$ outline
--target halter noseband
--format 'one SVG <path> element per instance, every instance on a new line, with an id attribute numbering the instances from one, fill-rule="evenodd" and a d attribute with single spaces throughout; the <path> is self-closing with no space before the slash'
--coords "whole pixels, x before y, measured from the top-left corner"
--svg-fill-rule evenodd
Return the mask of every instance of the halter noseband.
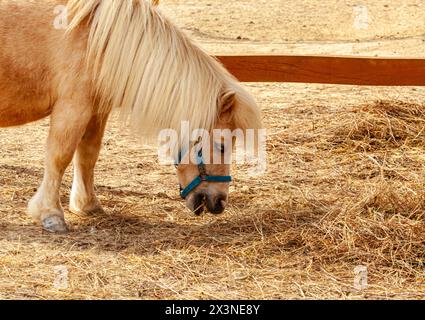
<path id="1" fill-rule="evenodd" d="M 208 175 L 206 170 L 206 166 L 203 160 L 202 147 L 197 154 L 197 163 L 199 172 L 199 176 L 196 177 L 186 188 L 180 187 L 180 194 L 183 199 L 186 199 L 187 196 L 203 182 L 226 183 L 232 182 L 232 176 L 212 176 Z M 179 154 L 178 159 L 175 164 L 176 168 L 180 165 L 183 159 L 185 152 L 180 151 Z M 198 145 L 199 141 L 194 145 L 194 146 Z"/>

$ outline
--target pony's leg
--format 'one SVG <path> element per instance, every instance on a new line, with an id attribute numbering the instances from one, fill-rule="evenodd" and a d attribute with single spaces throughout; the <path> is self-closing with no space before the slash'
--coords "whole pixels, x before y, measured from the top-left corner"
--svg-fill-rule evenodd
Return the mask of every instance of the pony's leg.
<path id="1" fill-rule="evenodd" d="M 95 194 L 94 187 L 94 170 L 100 151 L 104 132 L 107 120 L 107 116 L 94 116 L 91 120 L 81 141 L 78 146 L 76 154 L 74 156 L 74 177 L 70 201 L 70 211 L 76 213 L 92 214 L 93 213 L 102 213 L 103 210 Z"/>
<path id="2" fill-rule="evenodd" d="M 77 147 L 80 142 L 90 120 L 92 116 L 92 108 L 83 104 L 71 103 L 68 101 L 62 101 L 55 104 L 51 117 L 50 131 L 48 136 L 44 175 L 42 183 L 36 194 L 29 203 L 28 208 L 29 214 L 36 220 L 41 222 L 45 230 L 57 233 L 63 233 L 67 231 L 67 227 L 64 218 L 64 213 L 60 201 L 59 191 L 63 175 L 72 158 Z"/>

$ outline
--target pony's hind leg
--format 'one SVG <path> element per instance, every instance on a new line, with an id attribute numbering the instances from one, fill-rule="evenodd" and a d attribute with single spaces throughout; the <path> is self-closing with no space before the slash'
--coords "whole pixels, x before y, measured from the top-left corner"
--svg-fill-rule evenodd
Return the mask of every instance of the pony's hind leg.
<path id="1" fill-rule="evenodd" d="M 97 115 L 92 118 L 78 147 L 74 157 L 74 176 L 72 190 L 70 200 L 70 211 L 78 214 L 81 213 L 85 214 L 102 213 L 104 212 L 95 194 L 94 187 L 94 170 L 100 151 L 104 132 L 107 120 L 107 115 L 103 116 Z"/>
<path id="2" fill-rule="evenodd" d="M 51 117 L 50 131 L 48 136 L 44 175 L 42 183 L 36 194 L 31 200 L 28 206 L 28 212 L 34 219 L 41 222 L 45 230 L 57 233 L 63 233 L 67 231 L 67 227 L 64 218 L 64 213 L 60 201 L 59 191 L 63 175 L 72 158 L 79 143 L 92 116 L 92 108 L 82 104 L 72 103 L 68 101 L 60 101 L 55 104 Z"/>

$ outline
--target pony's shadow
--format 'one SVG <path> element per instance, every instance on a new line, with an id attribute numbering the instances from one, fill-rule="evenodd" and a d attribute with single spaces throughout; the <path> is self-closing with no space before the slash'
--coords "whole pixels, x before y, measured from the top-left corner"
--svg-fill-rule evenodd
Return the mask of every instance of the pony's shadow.
<path id="1" fill-rule="evenodd" d="M 201 219 L 193 215 L 193 224 L 187 218 L 177 222 L 155 217 L 147 221 L 140 217 L 118 212 L 112 212 L 108 214 L 99 214 L 73 219 L 70 225 L 70 233 L 63 235 L 50 234 L 41 230 L 41 226 L 29 223 L 24 225 L 3 223 L 0 227 L 6 239 L 12 240 L 16 238 L 21 243 L 33 244 L 37 242 L 57 250 L 59 245 L 65 250 L 98 250 L 112 252 L 128 251 L 137 255 L 154 255 L 168 249 L 186 249 L 190 247 L 224 249 L 237 246 L 249 247 L 251 242 L 262 241 L 275 235 L 278 231 L 288 227 L 280 218 L 273 222 L 273 227 L 270 227 L 271 221 L 261 227 L 261 233 L 253 217 L 240 215 L 234 216 L 228 214 L 223 217 L 203 219 L 201 223 L 196 219 Z"/>
<path id="2" fill-rule="evenodd" d="M 55 235 L 42 231 L 40 226 L 31 223 L 29 218 L 20 224 L 10 221 L 0 222 L 0 238 L 12 240 L 19 236 L 19 242 L 28 244 L 39 243 L 55 248 L 60 244 L 64 249 L 75 250 L 86 250 L 91 249 L 117 252 L 127 250 L 139 255 L 153 254 L 168 249 L 184 249 L 190 246 L 217 248 L 228 248 L 232 246 L 249 246 L 252 242 L 266 239 L 273 236 L 280 231 L 290 228 L 290 219 L 293 223 L 294 218 L 282 219 L 282 213 L 271 213 L 267 215 L 268 221 L 259 227 L 253 216 L 249 215 L 228 215 L 215 217 L 199 218 L 183 209 L 181 214 L 191 215 L 190 219 L 179 219 L 171 221 L 163 216 L 153 217 L 146 220 L 142 217 L 130 214 L 128 209 L 122 212 L 107 206 L 106 213 L 84 216 L 80 216 L 76 219 L 72 218 L 70 223 L 71 231 L 65 235 Z M 149 193 L 115 189 L 102 186 L 98 186 L 99 191 L 120 198 L 129 196 L 144 197 Z M 244 200 L 233 199 L 232 202 L 236 209 L 244 207 Z M 69 203 L 69 193 L 62 195 L 62 203 Z M 29 173 L 37 175 L 38 171 Z M 71 216 L 67 211 L 66 216 Z"/>
<path id="3" fill-rule="evenodd" d="M 274 230 L 263 228 L 260 235 L 251 217 L 237 217 L 227 216 L 216 220 L 212 217 L 199 223 L 199 217 L 193 216 L 193 224 L 187 219 L 181 222 L 168 221 L 161 218 L 145 221 L 139 217 L 116 213 L 111 215 L 90 217 L 87 221 L 73 227 L 71 234 L 73 241 L 73 246 L 99 249 L 107 251 L 116 251 L 131 250 L 132 253 L 140 255 L 153 254 L 169 249 L 179 250 L 191 247 L 224 248 L 237 245 L 248 246 L 250 241 L 257 241 L 262 238 L 272 236 Z M 181 213 L 190 215 L 190 213 Z M 94 238 L 98 240 L 93 242 Z"/>

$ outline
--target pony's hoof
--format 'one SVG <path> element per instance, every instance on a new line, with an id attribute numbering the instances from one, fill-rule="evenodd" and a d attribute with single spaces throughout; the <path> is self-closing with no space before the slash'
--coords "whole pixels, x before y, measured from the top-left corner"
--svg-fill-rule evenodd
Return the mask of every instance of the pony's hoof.
<path id="1" fill-rule="evenodd" d="M 95 215 L 103 215 L 106 213 L 103 208 L 97 200 L 94 204 L 88 205 L 81 207 L 80 207 L 76 205 L 71 202 L 69 208 L 70 212 L 71 212 L 78 215 L 86 215 L 90 216 Z"/>
<path id="2" fill-rule="evenodd" d="M 63 218 L 59 216 L 50 216 L 52 217 L 45 218 L 42 222 L 43 229 L 49 232 L 54 233 L 60 234 L 64 234 L 68 232 L 68 228 L 65 222 L 64 218 Z"/>
<path id="3" fill-rule="evenodd" d="M 94 208 L 87 210 L 85 210 L 85 213 L 88 215 L 102 215 L 106 214 L 106 213 L 102 206 L 99 205 Z"/>
<path id="4" fill-rule="evenodd" d="M 89 216 L 102 215 L 107 214 L 101 206 L 97 206 L 92 208 L 84 209 L 78 209 L 72 206 L 69 207 L 70 212 L 71 212 L 78 215 L 84 215 Z"/>

